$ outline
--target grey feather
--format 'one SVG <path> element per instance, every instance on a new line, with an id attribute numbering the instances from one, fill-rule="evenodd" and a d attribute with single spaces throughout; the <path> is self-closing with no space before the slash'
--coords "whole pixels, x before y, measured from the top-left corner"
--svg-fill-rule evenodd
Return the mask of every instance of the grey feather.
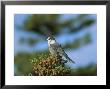
<path id="1" fill-rule="evenodd" d="M 70 59 L 63 49 L 60 44 L 56 43 L 57 44 L 50 44 L 49 49 L 50 53 L 53 55 L 57 55 L 57 53 L 61 56 L 63 60 L 73 62 L 71 63 L 76 63 L 71 59 Z"/>

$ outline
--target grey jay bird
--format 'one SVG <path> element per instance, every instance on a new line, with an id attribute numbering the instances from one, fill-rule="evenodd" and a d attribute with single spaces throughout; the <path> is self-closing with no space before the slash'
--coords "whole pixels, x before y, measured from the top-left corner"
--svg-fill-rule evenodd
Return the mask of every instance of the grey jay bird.
<path id="1" fill-rule="evenodd" d="M 52 36 L 47 38 L 48 42 L 49 50 L 52 55 L 58 55 L 63 59 L 61 60 L 65 62 L 63 63 L 67 63 L 69 61 L 73 63 L 76 63 L 71 59 L 70 59 L 63 49 L 60 44 L 56 42 L 55 38 Z"/>

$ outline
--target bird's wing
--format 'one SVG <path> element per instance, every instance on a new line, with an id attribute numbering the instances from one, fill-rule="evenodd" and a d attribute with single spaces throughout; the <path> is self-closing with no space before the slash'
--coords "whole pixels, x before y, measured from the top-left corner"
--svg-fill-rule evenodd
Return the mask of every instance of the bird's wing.
<path id="1" fill-rule="evenodd" d="M 54 50 L 61 56 L 65 56 L 66 58 L 67 59 L 73 63 L 76 63 L 71 59 L 70 59 L 63 49 L 61 45 L 59 44 L 52 44 L 49 46 L 51 46 L 53 50 Z"/>
<path id="2" fill-rule="evenodd" d="M 64 51 L 62 47 L 60 46 L 62 45 L 56 44 L 50 44 L 50 47 L 54 50 L 61 56 L 63 55 Z"/>

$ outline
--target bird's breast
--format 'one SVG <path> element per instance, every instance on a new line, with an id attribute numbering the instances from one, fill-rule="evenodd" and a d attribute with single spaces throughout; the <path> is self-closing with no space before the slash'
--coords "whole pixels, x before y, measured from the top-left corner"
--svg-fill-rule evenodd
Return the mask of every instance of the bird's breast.
<path id="1" fill-rule="evenodd" d="M 52 55 L 56 54 L 56 51 L 50 46 L 49 45 L 49 50 Z"/>

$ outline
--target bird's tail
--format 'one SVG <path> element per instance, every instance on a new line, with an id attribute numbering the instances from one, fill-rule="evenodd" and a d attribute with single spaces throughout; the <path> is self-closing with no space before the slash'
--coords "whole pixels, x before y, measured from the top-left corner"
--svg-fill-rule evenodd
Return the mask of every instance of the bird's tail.
<path id="1" fill-rule="evenodd" d="M 65 54 L 66 56 L 65 60 L 66 59 L 68 59 L 69 62 L 75 63 L 75 61 L 73 61 L 73 60 L 69 58 L 67 54 Z"/>
<path id="2" fill-rule="evenodd" d="M 73 63 L 75 63 L 75 61 L 73 61 L 73 60 L 69 58 L 69 61 Z"/>

